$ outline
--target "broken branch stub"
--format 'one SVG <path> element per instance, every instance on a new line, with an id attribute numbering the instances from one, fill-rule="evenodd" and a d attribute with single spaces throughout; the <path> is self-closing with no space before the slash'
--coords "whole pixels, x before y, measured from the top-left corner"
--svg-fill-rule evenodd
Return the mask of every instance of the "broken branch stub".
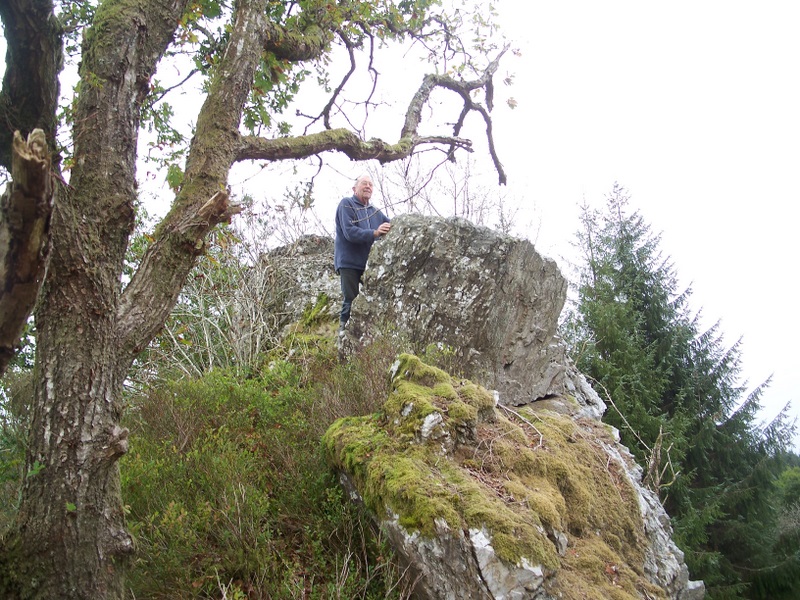
<path id="1" fill-rule="evenodd" d="M 34 129 L 25 141 L 17 130 L 14 135 L 12 146 L 12 180 L 0 200 L 0 374 L 4 373 L 15 352 L 15 348 L 34 305 L 42 279 L 49 246 L 49 226 L 54 194 L 51 169 L 51 161 L 44 132 L 40 129 Z"/>

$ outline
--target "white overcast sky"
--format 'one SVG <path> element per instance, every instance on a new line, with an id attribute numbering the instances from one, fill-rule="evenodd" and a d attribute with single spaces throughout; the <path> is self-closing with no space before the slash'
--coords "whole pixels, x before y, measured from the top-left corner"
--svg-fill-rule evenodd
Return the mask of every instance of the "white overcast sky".
<path id="1" fill-rule="evenodd" d="M 498 113 L 498 135 L 508 135 L 499 145 L 510 176 L 510 189 L 521 189 L 542 220 L 537 245 L 554 259 L 571 252 L 566 243 L 577 228 L 577 205 L 584 199 L 599 207 L 616 180 L 631 193 L 631 207 L 640 211 L 655 233 L 662 233 L 662 250 L 672 258 L 682 284 L 693 288 L 691 306 L 701 311 L 709 324 L 719 319 L 728 345 L 742 337 L 743 372 L 752 387 L 773 374 L 773 382 L 762 398 L 767 417 L 792 400 L 794 415 L 800 414 L 798 293 L 800 157 L 800 4 L 792 1 L 621 1 L 561 0 L 557 1 L 499 0 L 498 5 L 507 35 L 517 41 L 523 56 L 508 63 L 516 74 L 515 85 L 507 91 L 520 102 L 516 111 Z"/>

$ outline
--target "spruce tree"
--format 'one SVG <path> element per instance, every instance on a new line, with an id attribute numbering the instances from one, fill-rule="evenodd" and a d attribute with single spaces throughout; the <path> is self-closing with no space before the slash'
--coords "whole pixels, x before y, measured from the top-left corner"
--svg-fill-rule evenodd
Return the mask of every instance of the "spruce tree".
<path id="1" fill-rule="evenodd" d="M 685 552 L 693 577 L 705 579 L 711 598 L 757 598 L 760 579 L 781 564 L 790 587 L 800 579 L 796 561 L 787 571 L 787 553 L 778 551 L 779 539 L 775 481 L 781 467 L 780 457 L 794 433 L 783 412 L 766 427 L 759 426 L 760 399 L 769 382 L 764 382 L 748 394 L 746 383 L 741 382 L 741 340 L 725 348 L 718 323 L 703 331 L 699 314 L 692 314 L 688 305 L 691 289 L 680 290 L 674 266 L 660 251 L 660 239 L 637 211 L 630 212 L 628 192 L 615 183 L 602 211 L 583 206 L 577 245 L 581 254 L 576 302 L 563 327 L 577 366 L 590 377 L 609 405 L 605 419 L 620 430 L 621 438 L 645 468 L 648 484 L 658 491 L 674 521 L 676 539 Z"/>

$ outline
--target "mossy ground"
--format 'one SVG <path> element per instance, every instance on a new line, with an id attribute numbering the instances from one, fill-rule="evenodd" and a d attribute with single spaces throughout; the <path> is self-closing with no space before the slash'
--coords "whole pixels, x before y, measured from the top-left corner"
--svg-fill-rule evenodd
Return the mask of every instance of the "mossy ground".
<path id="1" fill-rule="evenodd" d="M 495 407 L 492 395 L 486 390 L 467 381 L 456 379 L 410 355 L 402 355 L 393 368 L 392 390 L 381 412 L 373 416 L 339 420 L 322 437 L 330 463 L 352 475 L 368 507 L 381 519 L 393 511 L 407 530 L 434 536 L 434 519 L 443 519 L 453 531 L 484 527 L 491 535 L 497 556 L 513 564 L 523 559 L 559 572 L 557 592 L 564 599 L 665 597 L 662 591 L 646 581 L 642 573 L 644 538 L 636 494 L 619 465 L 609 459 L 601 444 L 613 442 L 603 427 L 593 428 L 591 436 L 571 418 L 549 411 L 538 414 L 528 408 L 516 414 Z M 474 437 L 465 443 L 455 443 L 446 451 L 440 437 L 420 439 L 421 424 L 433 413 L 440 414 L 442 432 L 463 442 L 457 431 L 472 427 Z M 568 546 L 563 556 L 558 552 L 553 531 L 567 534 Z"/>

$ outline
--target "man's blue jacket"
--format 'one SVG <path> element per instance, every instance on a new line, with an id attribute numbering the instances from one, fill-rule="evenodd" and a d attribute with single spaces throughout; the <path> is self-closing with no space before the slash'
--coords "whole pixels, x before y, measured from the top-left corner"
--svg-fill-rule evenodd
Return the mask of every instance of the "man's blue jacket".
<path id="1" fill-rule="evenodd" d="M 365 269 L 370 250 L 375 240 L 374 232 L 382 223 L 391 221 L 381 211 L 369 205 L 364 205 L 355 197 L 342 198 L 337 209 L 335 223 L 336 228 L 334 262 L 336 273 L 341 268 L 357 269 L 362 271 Z"/>

